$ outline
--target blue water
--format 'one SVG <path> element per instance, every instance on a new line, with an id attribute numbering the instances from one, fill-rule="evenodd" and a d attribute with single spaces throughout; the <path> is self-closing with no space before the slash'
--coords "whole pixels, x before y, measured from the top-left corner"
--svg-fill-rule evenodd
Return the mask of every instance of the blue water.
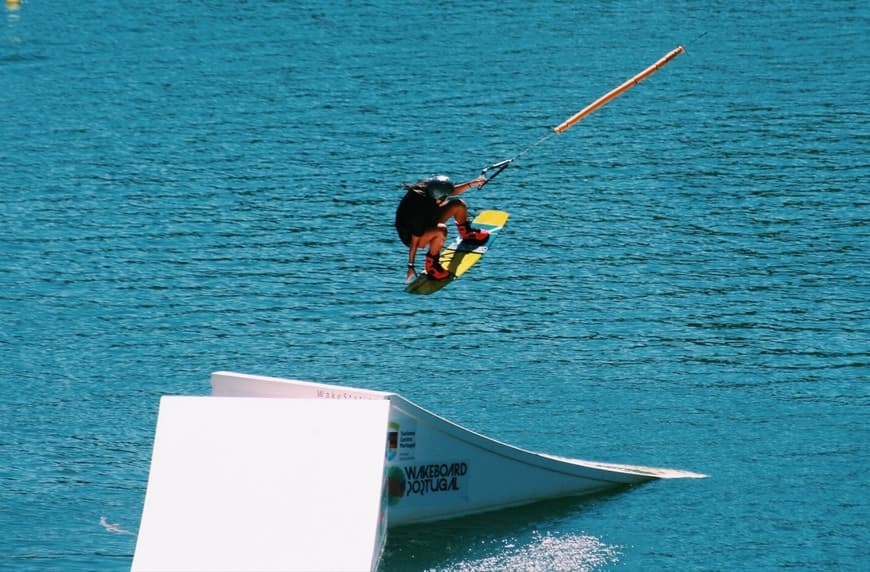
<path id="1" fill-rule="evenodd" d="M 159 397 L 166 394 L 207 395 L 209 373 L 222 369 L 392 390 L 463 425 L 526 448 L 582 458 L 680 468 L 710 474 L 705 480 L 660 481 L 613 494 L 392 531 L 382 570 L 855 570 L 870 567 L 870 375 L 870 157 L 870 8 L 866 3 L 834 0 L 753 3 L 612 1 L 288 3 L 270 2 L 24 2 L 0 8 L 0 507 L 0 557 L 3 570 L 129 570 L 144 497 Z M 513 214 L 495 249 L 469 274 L 437 295 L 416 298 L 402 292 L 406 253 L 391 227 L 402 184 L 438 172 L 463 180 L 529 146 L 582 107 L 680 44 L 689 50 L 649 79 L 568 131 L 531 150 L 484 190 L 466 195 L 472 209 L 501 208 Z"/>

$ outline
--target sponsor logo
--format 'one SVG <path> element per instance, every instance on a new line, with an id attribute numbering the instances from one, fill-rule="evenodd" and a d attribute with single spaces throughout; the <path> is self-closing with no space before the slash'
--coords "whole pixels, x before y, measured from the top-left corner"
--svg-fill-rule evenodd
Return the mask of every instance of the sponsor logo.
<path id="1" fill-rule="evenodd" d="M 382 399 L 379 397 L 350 392 L 346 391 L 326 389 L 317 389 L 315 394 L 316 398 L 323 399 L 354 400 L 373 400 Z"/>
<path id="2" fill-rule="evenodd" d="M 387 441 L 387 451 L 386 456 L 388 461 L 413 461 L 415 457 L 416 445 L 416 423 L 412 420 L 404 420 L 401 424 L 397 421 L 390 421 L 388 426 Z"/>
<path id="3" fill-rule="evenodd" d="M 467 462 L 454 462 L 452 463 L 408 465 L 404 466 L 393 465 L 388 469 L 387 476 L 388 504 L 393 506 L 399 503 L 403 498 L 422 497 L 433 495 L 455 493 L 464 493 L 467 488 L 467 481 L 469 474 L 469 468 Z"/>
<path id="4" fill-rule="evenodd" d="M 387 472 L 387 501 L 389 506 L 393 506 L 399 503 L 404 496 L 406 483 L 403 469 L 398 466 L 390 466 Z"/>
<path id="5" fill-rule="evenodd" d="M 399 423 L 394 422 L 390 422 L 388 426 L 387 443 L 387 460 L 392 461 L 396 458 L 399 445 Z"/>

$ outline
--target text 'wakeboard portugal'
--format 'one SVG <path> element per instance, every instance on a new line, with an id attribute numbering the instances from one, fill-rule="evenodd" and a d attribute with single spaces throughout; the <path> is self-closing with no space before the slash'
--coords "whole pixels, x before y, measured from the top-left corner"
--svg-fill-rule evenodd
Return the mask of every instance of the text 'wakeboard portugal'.
<path id="1" fill-rule="evenodd" d="M 429 294 L 434 293 L 461 276 L 479 261 L 492 245 L 498 233 L 505 225 L 509 216 L 508 212 L 493 210 L 488 210 L 480 213 L 472 222 L 473 227 L 489 231 L 490 235 L 484 243 L 464 241 L 457 238 L 441 251 L 440 258 L 441 265 L 450 272 L 450 276 L 443 280 L 430 279 L 425 272 L 421 273 L 406 288 L 406 292 L 417 294 Z"/>

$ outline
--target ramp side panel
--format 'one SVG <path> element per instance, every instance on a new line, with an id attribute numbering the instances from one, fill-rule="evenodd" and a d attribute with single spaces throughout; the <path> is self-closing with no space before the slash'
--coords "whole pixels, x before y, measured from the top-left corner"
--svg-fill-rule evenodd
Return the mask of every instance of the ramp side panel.
<path id="1" fill-rule="evenodd" d="M 333 571 L 374 569 L 377 565 L 385 533 L 383 486 L 385 437 L 390 402 L 375 400 L 354 401 L 197 397 L 164 397 L 161 401 L 148 486 L 132 571 L 328 570 Z"/>
<path id="2" fill-rule="evenodd" d="M 656 477 L 620 470 L 615 465 L 606 470 L 574 460 L 564 460 L 527 451 L 487 438 L 437 416 L 398 396 L 393 396 L 387 454 L 387 483 L 390 526 L 435 520 L 509 507 L 555 497 L 585 494 L 649 480 Z"/>

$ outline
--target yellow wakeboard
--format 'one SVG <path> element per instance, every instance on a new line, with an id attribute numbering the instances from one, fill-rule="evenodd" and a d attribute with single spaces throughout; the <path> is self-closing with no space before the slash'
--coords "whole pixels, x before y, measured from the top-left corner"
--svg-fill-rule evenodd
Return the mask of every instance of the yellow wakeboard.
<path id="1" fill-rule="evenodd" d="M 484 243 L 464 241 L 458 238 L 443 249 L 440 255 L 440 264 L 450 272 L 450 276 L 443 280 L 430 279 L 425 272 L 421 273 L 406 288 L 406 292 L 417 294 L 432 294 L 463 275 L 481 259 L 491 247 L 500 230 L 504 227 L 509 217 L 508 212 L 493 210 L 488 210 L 480 213 L 472 222 L 472 226 L 489 231 L 490 235 Z"/>

